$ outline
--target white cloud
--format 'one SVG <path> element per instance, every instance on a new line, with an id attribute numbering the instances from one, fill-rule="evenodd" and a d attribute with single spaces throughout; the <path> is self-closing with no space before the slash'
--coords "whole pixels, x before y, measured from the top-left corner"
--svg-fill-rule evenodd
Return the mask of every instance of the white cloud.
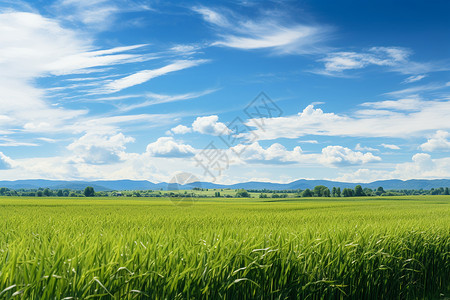
<path id="1" fill-rule="evenodd" d="M 430 138 L 429 138 L 427 142 L 419 146 L 424 151 L 430 152 L 442 150 L 445 151 L 450 150 L 450 133 L 446 131 L 440 130 L 439 130 Z"/>
<path id="2" fill-rule="evenodd" d="M 361 106 L 370 107 L 378 110 L 381 109 L 395 110 L 408 111 L 418 110 L 425 105 L 426 105 L 426 101 L 424 101 L 418 98 L 405 98 L 407 99 L 391 100 L 375 102 L 366 102 L 361 104 Z"/>
<path id="3" fill-rule="evenodd" d="M 332 53 L 322 60 L 325 66 L 325 71 L 331 73 L 336 72 L 340 72 L 351 69 L 359 69 L 364 68 L 370 65 L 387 66 L 393 66 L 406 61 L 410 53 L 408 50 L 402 48 L 388 47 L 374 47 L 368 50 L 370 51 L 364 53 L 350 52 L 338 52 Z"/>
<path id="4" fill-rule="evenodd" d="M 0 38 L 0 52 L 2 69 L 9 72 L 4 74 L 11 78 L 26 78 L 51 74 L 70 74 L 88 68 L 137 61 L 144 59 L 141 55 L 133 54 L 122 54 L 124 52 L 142 47 L 146 45 L 136 45 L 103 50 L 95 50 L 90 39 L 80 32 L 62 27 L 58 22 L 34 13 L 18 12 L 0 13 L 0 24 L 3 29 Z"/>
<path id="5" fill-rule="evenodd" d="M 361 169 L 347 173 L 341 173 L 339 177 L 335 178 L 334 180 L 350 182 L 370 182 L 378 180 L 399 179 L 403 180 L 416 179 L 433 179 L 450 178 L 450 158 L 433 159 L 429 154 L 422 153 L 418 153 L 412 156 L 412 161 L 403 163 L 395 164 L 392 170 Z"/>
<path id="6" fill-rule="evenodd" d="M 377 149 L 365 146 L 361 146 L 361 144 L 359 143 L 355 146 L 355 150 L 360 151 L 380 151 Z"/>
<path id="7" fill-rule="evenodd" d="M 8 121 L 0 116 L 0 124 L 2 128 L 8 129 L 12 132 L 22 131 L 33 132 L 54 132 L 72 129 L 77 121 L 89 119 L 84 117 L 89 113 L 87 109 L 68 109 L 61 105 L 53 105 L 48 96 L 49 91 L 36 87 L 36 79 L 41 77 L 65 74 L 77 74 L 90 71 L 94 68 L 146 60 L 144 55 L 127 53 L 146 45 L 134 45 L 102 50 L 98 50 L 93 46 L 93 42 L 87 35 L 75 30 L 65 28 L 56 20 L 47 18 L 35 13 L 30 13 L 9 11 L 0 14 L 0 27 L 2 31 L 0 35 L 0 75 L 2 79 L 0 83 L 0 111 L 7 116 Z"/>
<path id="8" fill-rule="evenodd" d="M 321 153 L 304 153 L 299 145 L 292 150 L 288 150 L 282 145 L 278 143 L 275 143 L 265 149 L 257 142 L 247 145 L 240 144 L 229 149 L 229 156 L 234 158 L 233 160 L 253 163 L 276 164 L 291 164 L 293 163 L 305 165 L 313 165 L 320 164 L 333 167 L 366 164 L 372 162 L 377 162 L 382 159 L 369 152 L 365 153 L 352 151 L 351 149 L 340 146 L 328 146 L 322 149 Z M 236 157 L 233 153 L 240 153 L 240 155 Z"/>
<path id="9" fill-rule="evenodd" d="M 198 132 L 203 134 L 216 135 L 214 136 L 223 135 L 228 135 L 232 133 L 230 129 L 223 123 L 222 122 L 218 122 L 219 117 L 216 115 L 210 115 L 212 116 L 201 117 L 197 117 L 195 121 L 193 122 L 192 127 L 193 131 Z"/>
<path id="10" fill-rule="evenodd" d="M 159 137 L 156 142 L 152 143 L 147 146 L 147 152 L 150 156 L 159 157 L 168 157 L 175 158 L 190 157 L 195 155 L 195 149 L 190 145 L 177 142 L 173 137 Z"/>
<path id="11" fill-rule="evenodd" d="M 125 149 L 125 144 L 132 142 L 134 142 L 134 138 L 125 136 L 121 133 L 113 135 L 94 133 L 87 133 L 66 147 L 68 150 L 72 151 L 73 155 L 69 160 L 76 163 L 99 164 L 106 164 L 115 163 L 121 160 Z"/>
<path id="12" fill-rule="evenodd" d="M 123 1 L 93 0 L 59 0 L 54 6 L 64 20 L 72 22 L 80 23 L 87 26 L 92 30 L 104 30 L 109 28 L 115 20 L 116 15 L 120 13 L 147 10 L 152 10 L 149 6 L 136 4 L 131 1 Z"/>
<path id="13" fill-rule="evenodd" d="M 399 146 L 391 144 L 386 144 L 382 143 L 381 146 L 387 149 L 394 150 L 399 150 L 400 148 Z"/>
<path id="14" fill-rule="evenodd" d="M 369 152 L 365 153 L 352 151 L 351 149 L 345 147 L 339 146 L 328 146 L 323 148 L 321 158 L 320 156 L 319 161 L 326 165 L 335 166 L 358 165 L 373 162 L 381 161 L 381 157 L 375 156 Z"/>
<path id="15" fill-rule="evenodd" d="M 297 146 L 291 151 L 287 150 L 284 146 L 278 143 L 274 143 L 266 149 L 259 145 L 260 144 L 256 142 L 249 145 L 240 144 L 231 148 L 229 152 L 230 156 L 236 156 L 232 153 L 241 153 L 237 159 L 243 161 L 253 163 L 277 164 L 296 163 L 307 160 L 303 156 L 301 147 Z"/>
<path id="16" fill-rule="evenodd" d="M 103 92 L 106 93 L 112 93 L 137 85 L 144 83 L 154 78 L 165 75 L 172 72 L 178 71 L 196 66 L 201 64 L 207 62 L 207 60 L 179 60 L 160 68 L 151 70 L 144 70 L 120 79 L 114 80 L 110 82 L 104 87 Z"/>
<path id="17" fill-rule="evenodd" d="M 450 83 L 449 82 L 445 83 L 440 83 L 438 84 L 434 83 L 423 85 L 413 87 L 386 93 L 384 94 L 387 95 L 395 97 L 403 97 L 404 95 L 408 95 L 421 93 L 429 91 L 433 91 L 450 87 Z"/>
<path id="18" fill-rule="evenodd" d="M 205 21 L 206 21 L 212 24 L 222 27 L 228 27 L 232 25 L 225 16 L 224 16 L 220 13 L 215 11 L 215 10 L 205 7 L 194 7 L 193 10 L 198 13 L 201 14 Z"/>
<path id="19" fill-rule="evenodd" d="M 418 81 L 424 78 L 427 75 L 417 75 L 423 73 L 448 70 L 448 66 L 442 64 L 428 63 L 420 63 L 409 60 L 411 53 L 409 49 L 397 47 L 373 47 L 365 51 L 360 52 L 348 51 L 329 53 L 325 58 L 318 60 L 324 63 L 324 70 L 315 70 L 314 73 L 333 76 L 342 76 L 343 71 L 365 68 L 371 66 L 381 66 L 386 67 L 391 71 L 398 72 L 404 74 L 414 74 L 405 80 L 406 83 Z"/>
<path id="20" fill-rule="evenodd" d="M 422 74 L 420 75 L 414 75 L 410 76 L 403 81 L 405 83 L 411 83 L 419 81 L 428 76 L 426 74 Z"/>
<path id="21" fill-rule="evenodd" d="M 170 131 L 175 134 L 185 134 L 193 131 L 192 130 L 192 129 L 186 126 L 180 124 L 180 125 L 177 126 L 171 129 Z"/>
<path id="22" fill-rule="evenodd" d="M 306 53 L 317 52 L 319 47 L 318 44 L 324 40 L 328 30 L 323 27 L 313 25 L 295 24 L 283 24 L 285 19 L 278 17 L 265 17 L 255 20 L 249 20 L 228 11 L 224 11 L 220 12 L 214 9 L 203 7 L 194 7 L 193 10 L 200 14 L 205 21 L 216 27 L 220 40 L 216 41 L 212 45 L 248 50 L 257 49 L 271 49 L 280 54 L 291 53 L 297 53 L 302 54 Z"/>
<path id="23" fill-rule="evenodd" d="M 196 53 L 202 48 L 200 45 L 194 44 L 187 45 L 185 44 L 178 44 L 180 45 L 176 45 L 170 48 L 171 51 L 177 54 L 186 55 L 192 55 Z"/>
<path id="24" fill-rule="evenodd" d="M 450 122 L 447 121 L 450 114 L 450 100 L 444 100 L 442 101 L 424 101 L 422 106 L 415 111 L 395 112 L 374 109 L 371 114 L 364 114 L 360 115 L 360 111 L 355 111 L 354 116 L 340 115 L 333 113 L 326 113 L 319 109 L 315 109 L 314 106 L 310 105 L 297 115 L 264 119 L 265 126 L 264 130 L 258 128 L 253 131 L 260 140 L 269 140 L 281 138 L 297 138 L 308 135 L 335 136 L 370 137 L 383 137 L 402 138 L 414 136 L 420 136 L 429 131 L 442 130 L 450 129 Z M 247 125 L 254 126 L 260 122 L 258 119 L 254 120 L 251 119 L 247 121 Z M 386 106 L 385 101 L 377 106 Z M 393 102 L 390 106 L 397 106 Z"/>
<path id="25" fill-rule="evenodd" d="M 152 93 L 146 93 L 144 97 L 150 99 L 140 103 L 129 105 L 122 106 L 118 106 L 121 111 L 128 111 L 144 107 L 160 104 L 187 100 L 194 99 L 210 94 L 218 90 L 216 89 L 209 89 L 200 92 L 196 92 L 174 95 L 168 95 Z M 115 97 L 110 97 L 113 98 Z"/>
<path id="26" fill-rule="evenodd" d="M 0 170 L 4 170 L 12 168 L 13 164 L 13 163 L 12 159 L 11 159 L 5 155 L 4 154 L 3 152 L 0 152 Z"/>

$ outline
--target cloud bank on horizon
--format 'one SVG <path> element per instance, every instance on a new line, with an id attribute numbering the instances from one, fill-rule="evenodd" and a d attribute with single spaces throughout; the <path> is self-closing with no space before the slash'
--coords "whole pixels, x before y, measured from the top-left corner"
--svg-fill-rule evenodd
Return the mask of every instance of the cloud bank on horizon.
<path id="1" fill-rule="evenodd" d="M 450 22 L 446 14 L 450 8 L 448 1 L 418 1 L 408 4 L 409 10 L 404 12 L 404 2 L 376 1 L 369 11 L 364 3 L 326 1 L 322 3 L 285 1 L 228 1 L 212 2 L 156 1 L 57 0 L 44 2 L 26 1 L 3 1 L 0 5 L 0 180 L 40 178 L 74 180 L 143 179 L 155 182 L 168 181 L 176 172 L 191 172 L 201 180 L 228 183 L 251 181 L 287 182 L 302 178 L 366 182 L 383 179 L 417 179 L 450 178 L 450 39 Z"/>

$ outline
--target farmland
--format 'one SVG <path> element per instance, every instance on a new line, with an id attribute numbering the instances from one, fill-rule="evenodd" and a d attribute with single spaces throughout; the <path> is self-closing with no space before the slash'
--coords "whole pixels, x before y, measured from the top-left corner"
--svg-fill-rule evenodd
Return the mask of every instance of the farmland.
<path id="1" fill-rule="evenodd" d="M 336 199 L 329 198 L 269 199 L 201 198 L 194 202 L 156 198 L 42 198 L 10 197 L 0 198 L 0 299 L 16 296 L 25 299 L 84 299 L 88 298 L 121 299 L 288 299 L 320 298 L 379 299 L 436 299 L 450 297 L 450 196 L 406 196 L 396 197 Z"/>

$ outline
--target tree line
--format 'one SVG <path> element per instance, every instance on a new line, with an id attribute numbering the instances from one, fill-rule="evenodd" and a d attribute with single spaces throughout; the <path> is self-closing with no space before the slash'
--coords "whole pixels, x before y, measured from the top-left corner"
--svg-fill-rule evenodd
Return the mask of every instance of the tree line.
<path id="1" fill-rule="evenodd" d="M 433 188 L 429 190 L 420 189 L 384 190 L 382 186 L 376 189 L 364 188 L 360 185 L 355 186 L 355 188 L 346 188 L 334 187 L 330 190 L 327 186 L 319 185 L 312 189 L 280 190 L 270 190 L 266 189 L 258 190 L 255 189 L 249 190 L 242 189 L 236 190 L 234 197 L 239 198 L 248 198 L 254 196 L 261 198 L 286 198 L 315 197 L 355 197 L 388 196 L 421 195 L 450 195 L 449 187 Z M 214 197 L 229 198 L 234 196 L 228 194 L 223 194 L 219 191 L 214 191 L 214 196 L 206 194 L 196 193 L 197 192 L 208 190 L 197 188 L 190 191 L 185 191 L 181 192 L 171 191 L 137 190 L 127 191 L 104 191 L 96 192 L 93 187 L 88 186 L 83 190 L 42 188 L 34 189 L 10 189 L 4 187 L 0 188 L 0 196 L 15 196 L 38 197 L 114 197 L 118 196 L 131 197 L 202 197 L 200 198 Z"/>

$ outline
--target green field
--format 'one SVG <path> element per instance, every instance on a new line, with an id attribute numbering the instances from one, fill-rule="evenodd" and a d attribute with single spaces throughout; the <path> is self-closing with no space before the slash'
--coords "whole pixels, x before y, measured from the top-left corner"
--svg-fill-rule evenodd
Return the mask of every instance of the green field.
<path id="1" fill-rule="evenodd" d="M 45 299 L 136 299 L 399 299 L 444 299 L 450 297 L 450 196 L 427 196 L 421 197 L 327 199 L 201 199 L 194 203 L 183 202 L 176 205 L 168 199 L 134 198 L 0 198 L 0 298 Z"/>

